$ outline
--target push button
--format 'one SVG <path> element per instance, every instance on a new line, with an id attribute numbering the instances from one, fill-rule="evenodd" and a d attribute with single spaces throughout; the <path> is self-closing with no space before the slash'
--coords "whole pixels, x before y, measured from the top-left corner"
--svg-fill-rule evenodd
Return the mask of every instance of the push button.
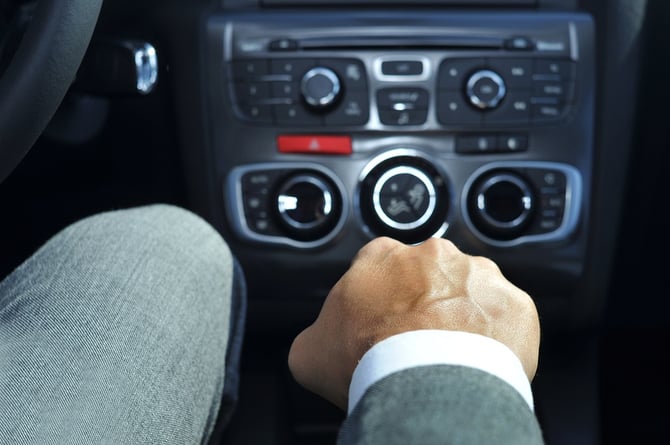
<path id="1" fill-rule="evenodd" d="M 235 80 L 249 80 L 249 78 L 259 77 L 268 74 L 268 64 L 267 60 L 261 59 L 254 59 L 252 60 L 235 61 L 232 66 L 233 72 L 233 76 Z"/>
<path id="2" fill-rule="evenodd" d="M 377 96 L 378 106 L 381 108 L 397 109 L 397 105 L 404 105 L 406 109 L 428 109 L 428 92 L 421 88 L 386 88 L 378 91 Z"/>
<path id="3" fill-rule="evenodd" d="M 426 122 L 428 107 L 428 92 L 421 88 L 386 88 L 377 91 L 377 100 L 379 111 L 380 121 L 386 125 L 399 126 L 420 125 Z"/>
<path id="4" fill-rule="evenodd" d="M 547 78 L 547 77 L 564 80 L 569 80 L 574 78 L 574 63 L 568 60 L 552 59 L 536 59 L 534 62 L 534 76 L 537 78 Z"/>
<path id="5" fill-rule="evenodd" d="M 269 42 L 268 47 L 270 51 L 292 51 L 298 49 L 299 44 L 297 40 L 292 39 L 288 38 L 282 38 L 280 39 L 273 40 Z"/>
<path id="6" fill-rule="evenodd" d="M 351 137 L 347 136 L 302 135 L 281 135 L 277 137 L 277 145 L 279 153 L 299 153 L 322 154 L 334 154 L 347 155 L 352 153 L 352 144 Z"/>
<path id="7" fill-rule="evenodd" d="M 369 102 L 367 92 L 361 91 L 349 91 L 342 99 L 336 107 L 325 115 L 324 120 L 326 125 L 338 125 L 342 126 L 349 125 L 353 126 L 366 124 L 369 119 Z"/>
<path id="8" fill-rule="evenodd" d="M 353 59 L 320 59 L 318 64 L 331 69 L 336 72 L 338 76 L 345 86 L 347 90 L 367 90 L 367 75 L 364 65 L 359 60 Z"/>
<path id="9" fill-rule="evenodd" d="M 456 90 L 460 91 L 464 88 L 466 77 L 478 68 L 482 68 L 486 65 L 484 59 L 473 58 L 471 59 L 448 59 L 442 62 L 439 69 L 438 76 L 438 88 L 444 90 Z"/>
<path id="10" fill-rule="evenodd" d="M 531 112 L 531 99 L 529 91 L 511 91 L 498 108 L 494 110 L 490 110 L 484 117 L 484 123 L 487 125 L 510 124 L 515 124 L 519 125 L 529 123 Z"/>
<path id="11" fill-rule="evenodd" d="M 302 77 L 303 74 L 313 67 L 317 65 L 316 60 L 310 59 L 275 59 L 271 61 L 270 70 L 272 74 L 292 76 L 290 77 L 296 80 Z"/>
<path id="12" fill-rule="evenodd" d="M 482 135 L 477 136 L 460 136 L 456 138 L 455 150 L 457 153 L 468 154 L 481 153 L 479 154 L 490 153 L 497 151 L 497 145 L 496 136 Z"/>
<path id="13" fill-rule="evenodd" d="M 321 117 L 310 113 L 303 106 L 294 104 L 282 104 L 278 105 L 273 105 L 273 110 L 276 123 L 281 125 L 306 126 L 317 126 L 322 125 Z"/>
<path id="14" fill-rule="evenodd" d="M 255 103 L 266 100 L 270 97 L 270 90 L 268 82 L 249 82 L 247 83 L 239 83 L 235 85 L 235 90 L 238 102 L 243 103 Z"/>
<path id="15" fill-rule="evenodd" d="M 406 110 L 380 109 L 379 114 L 380 120 L 383 124 L 391 126 L 406 126 L 421 125 L 425 123 L 427 118 L 427 110 Z"/>
<path id="16" fill-rule="evenodd" d="M 244 117 L 258 123 L 272 123 L 273 119 L 272 106 L 264 104 L 246 104 L 244 103 L 239 105 L 239 109 Z"/>
<path id="17" fill-rule="evenodd" d="M 562 82 L 550 81 L 535 81 L 533 84 L 533 97 L 540 97 L 553 98 L 563 101 L 568 97 L 566 84 Z"/>
<path id="18" fill-rule="evenodd" d="M 528 37 L 524 36 L 516 36 L 507 39 L 504 41 L 504 45 L 505 49 L 516 51 L 530 51 L 534 49 L 534 44 L 532 40 Z"/>
<path id="19" fill-rule="evenodd" d="M 539 103 L 532 105 L 532 121 L 535 123 L 547 122 L 554 121 L 560 119 L 563 115 L 566 107 L 562 104 L 556 103 Z"/>
<path id="20" fill-rule="evenodd" d="M 390 76 L 415 76 L 423 74 L 423 64 L 421 61 L 401 60 L 395 61 L 384 61 L 381 65 L 381 71 L 383 75 Z"/>
<path id="21" fill-rule="evenodd" d="M 482 113 L 477 111 L 465 101 L 464 95 L 460 92 L 440 92 L 438 98 L 437 111 L 438 119 L 442 124 L 449 125 L 457 125 L 461 124 L 470 125 L 481 125 L 482 121 Z"/>
<path id="22" fill-rule="evenodd" d="M 271 91 L 273 98 L 289 99 L 293 101 L 298 100 L 300 96 L 299 87 L 298 82 L 282 81 L 272 82 Z"/>
<path id="23" fill-rule="evenodd" d="M 491 68 L 502 76 L 507 86 L 511 89 L 517 88 L 520 89 L 529 89 L 531 84 L 532 74 L 532 59 L 491 59 L 489 63 Z"/>
<path id="24" fill-rule="evenodd" d="M 528 137 L 525 135 L 499 135 L 497 139 L 497 144 L 499 151 L 509 153 L 526 151 L 528 147 Z"/>

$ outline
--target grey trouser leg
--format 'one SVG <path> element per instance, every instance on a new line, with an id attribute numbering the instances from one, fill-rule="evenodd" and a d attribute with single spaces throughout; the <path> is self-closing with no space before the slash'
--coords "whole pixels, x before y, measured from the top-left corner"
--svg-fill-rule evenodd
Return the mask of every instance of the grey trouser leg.
<path id="1" fill-rule="evenodd" d="M 0 443 L 61 444 L 146 444 L 161 443 L 192 444 L 206 442 L 217 418 L 224 388 L 226 355 L 229 340 L 234 261 L 227 246 L 217 232 L 197 216 L 166 204 L 95 215 L 64 229 L 0 284 Z"/>

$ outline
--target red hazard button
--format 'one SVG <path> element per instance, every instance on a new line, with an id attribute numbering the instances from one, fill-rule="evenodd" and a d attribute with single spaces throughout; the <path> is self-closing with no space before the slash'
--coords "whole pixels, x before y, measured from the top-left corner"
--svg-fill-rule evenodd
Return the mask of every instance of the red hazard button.
<path id="1" fill-rule="evenodd" d="M 338 154 L 347 155 L 352 153 L 352 142 L 350 136 L 334 136 L 312 135 L 281 135 L 277 137 L 277 145 L 280 153 L 302 153 L 325 154 Z"/>

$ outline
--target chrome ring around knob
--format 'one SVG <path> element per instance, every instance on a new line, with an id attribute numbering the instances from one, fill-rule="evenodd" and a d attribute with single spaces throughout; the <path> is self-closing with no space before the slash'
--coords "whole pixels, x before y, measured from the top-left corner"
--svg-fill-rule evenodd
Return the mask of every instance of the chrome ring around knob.
<path id="1" fill-rule="evenodd" d="M 486 224 L 493 228 L 500 230 L 513 230 L 518 228 L 524 224 L 528 219 L 533 207 L 533 198 L 532 193 L 527 183 L 523 180 L 512 174 L 500 173 L 487 179 L 477 188 L 475 200 L 477 211 Z M 513 210 L 514 214 L 509 218 L 502 218 L 491 215 L 489 207 L 487 193 L 491 192 L 493 187 L 504 185 L 505 183 L 509 184 L 516 189 L 514 198 L 518 200 L 518 208 Z"/>
<path id="2" fill-rule="evenodd" d="M 495 72 L 490 70 L 480 70 L 471 75 L 466 85 L 466 91 L 467 97 L 471 104 L 480 109 L 484 110 L 496 108 L 505 96 L 506 94 L 506 88 L 505 83 L 501 76 Z M 482 81 L 486 81 L 486 80 L 490 81 L 496 90 L 490 98 L 482 98 L 479 91 L 477 91 L 477 84 Z"/>
<path id="3" fill-rule="evenodd" d="M 413 230 L 419 228 L 424 224 L 433 216 L 436 206 L 436 199 L 437 192 L 430 178 L 423 172 L 416 168 L 408 166 L 397 166 L 384 173 L 377 181 L 373 189 L 373 203 L 374 211 L 378 218 L 386 225 L 391 228 L 399 230 Z M 426 208 L 415 220 L 407 222 L 400 222 L 393 219 L 385 210 L 381 202 L 382 189 L 391 179 L 401 175 L 410 175 L 417 179 L 425 189 L 420 196 L 415 196 L 415 199 L 425 199 L 425 192 L 428 200 Z M 403 199 L 404 207 L 403 209 L 411 213 L 414 202 L 405 203 Z M 406 190 L 405 194 L 412 194 L 412 190 Z M 412 197 L 408 198 L 411 202 Z"/>
<path id="4" fill-rule="evenodd" d="M 294 229 L 301 231 L 309 230 L 317 228 L 326 223 L 335 211 L 334 199 L 331 191 L 331 187 L 324 181 L 317 177 L 310 175 L 299 175 L 291 178 L 283 185 L 277 197 L 277 210 L 282 221 Z M 296 215 L 292 215 L 292 212 L 300 211 L 301 202 L 301 197 L 296 194 L 295 186 L 305 185 L 309 187 L 313 187 L 318 202 L 310 202 L 307 210 L 315 212 L 305 220 L 300 220 Z"/>
<path id="5" fill-rule="evenodd" d="M 301 92 L 303 97 L 307 104 L 315 108 L 324 108 L 334 103 L 340 94 L 341 86 L 340 81 L 336 73 L 331 69 L 324 67 L 316 67 L 309 70 L 303 77 L 301 83 Z M 326 84 L 323 93 L 317 94 L 313 91 L 313 83 L 320 80 L 325 80 Z"/>

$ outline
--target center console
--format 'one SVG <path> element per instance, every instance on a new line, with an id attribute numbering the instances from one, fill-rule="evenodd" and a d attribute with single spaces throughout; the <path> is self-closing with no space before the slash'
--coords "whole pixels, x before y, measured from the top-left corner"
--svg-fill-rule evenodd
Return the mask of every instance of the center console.
<path id="1" fill-rule="evenodd" d="M 345 11 L 337 9 L 313 12 L 279 9 L 258 11 L 233 11 L 207 17 L 207 112 L 212 130 L 210 164 L 220 195 L 221 227 L 247 271 L 268 281 L 251 284 L 251 293 L 267 299 L 308 298 L 322 299 L 362 245 L 376 236 L 388 236 L 413 245 L 433 236 L 449 238 L 467 253 L 491 256 L 511 279 L 545 302 L 556 303 L 573 291 L 583 268 L 593 155 L 594 97 L 595 84 L 594 25 L 589 15 L 573 12 L 499 12 L 420 9 L 400 12 L 360 9 Z"/>
<path id="2" fill-rule="evenodd" d="M 507 278 L 533 296 L 541 318 L 543 334 L 541 372 L 534 381 L 538 412 L 548 437 L 569 439 L 547 443 L 593 442 L 597 416 L 594 348 L 581 333 L 594 321 L 598 297 L 591 287 L 597 238 L 607 227 L 591 230 L 603 207 L 613 204 L 598 172 L 607 154 L 594 144 L 596 91 L 604 85 L 596 80 L 596 32 L 593 16 L 579 11 L 571 0 L 389 1 L 229 0 L 197 16 L 197 42 L 182 42 L 183 33 L 175 32 L 174 43 L 186 61 L 173 65 L 181 109 L 195 115 L 180 115 L 190 201 L 223 235 L 248 277 L 248 331 L 258 342 L 246 352 L 262 364 L 264 372 L 285 371 L 284 349 L 297 332 L 313 321 L 329 291 L 345 271 L 360 248 L 375 237 L 387 236 L 412 245 L 434 236 L 449 239 L 466 253 L 493 258 Z M 297 429 L 323 425 L 303 403 L 294 403 Z M 278 352 L 276 368 L 266 368 L 265 347 Z"/>

